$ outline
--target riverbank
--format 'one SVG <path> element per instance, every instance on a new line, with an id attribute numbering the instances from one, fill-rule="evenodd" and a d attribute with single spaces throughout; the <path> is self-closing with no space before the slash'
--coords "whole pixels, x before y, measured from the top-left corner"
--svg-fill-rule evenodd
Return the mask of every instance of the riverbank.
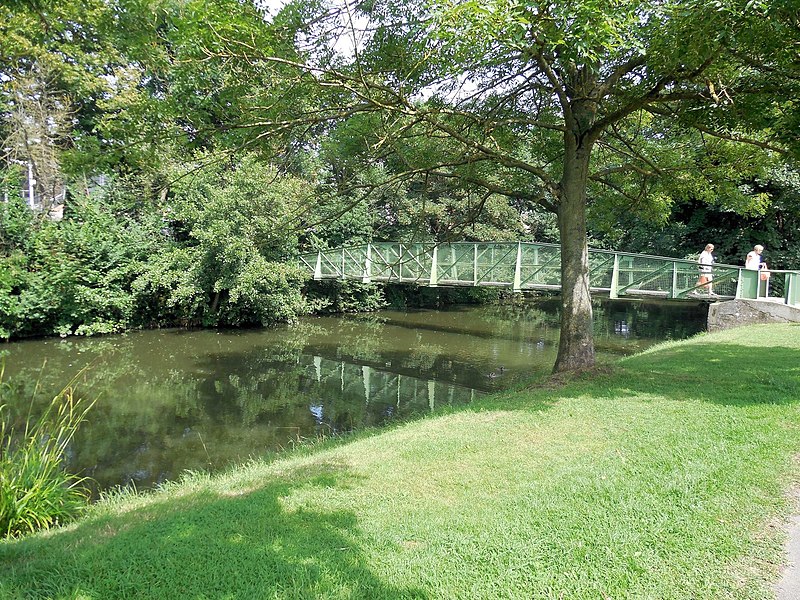
<path id="1" fill-rule="evenodd" d="M 16 342 L 0 348 L 0 362 L 5 361 L 4 377 L 9 416 L 21 425 L 28 414 L 37 415 L 71 378 L 80 374 L 75 386 L 80 397 L 99 400 L 89 420 L 81 426 L 69 456 L 68 470 L 91 477 L 94 498 L 102 490 L 132 485 L 141 491 L 175 479 L 185 470 L 220 471 L 253 457 L 295 445 L 299 442 L 407 420 L 448 407 L 470 403 L 484 393 L 505 390 L 536 375 L 550 373 L 558 347 L 558 300 L 514 305 L 457 306 L 445 310 L 379 311 L 366 315 L 300 318 L 293 325 L 249 330 L 143 331 L 116 336 Z M 602 362 L 635 353 L 666 339 L 686 339 L 704 328 L 706 314 L 684 304 L 597 301 L 594 312 L 595 349 Z"/>
<path id="2" fill-rule="evenodd" d="M 306 450 L 268 462 L 257 461 L 222 476 L 192 475 L 153 494 L 112 498 L 94 507 L 84 521 L 58 531 L 0 545 L 0 595 L 9 598 L 172 598 L 572 598 L 770 598 L 781 571 L 787 519 L 796 509 L 788 491 L 800 480 L 800 334 L 796 325 L 763 325 L 730 330 L 663 345 L 621 361 L 597 377 L 545 382 L 487 399 L 445 415 Z"/>

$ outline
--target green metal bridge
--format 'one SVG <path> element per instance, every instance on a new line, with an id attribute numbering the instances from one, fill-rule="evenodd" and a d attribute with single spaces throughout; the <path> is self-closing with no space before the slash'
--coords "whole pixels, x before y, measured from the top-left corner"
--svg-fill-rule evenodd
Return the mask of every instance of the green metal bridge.
<path id="1" fill-rule="evenodd" d="M 379 242 L 302 254 L 299 261 L 315 280 L 335 279 L 368 282 L 406 283 L 432 287 L 443 286 L 489 286 L 509 288 L 516 292 L 528 290 L 561 290 L 561 252 L 558 244 L 519 242 L 486 242 L 420 243 Z M 800 271 L 771 271 L 766 279 L 763 273 L 732 265 L 715 264 L 712 269 L 714 295 L 710 294 L 699 282 L 699 266 L 697 261 L 593 249 L 589 249 L 590 291 L 596 294 L 608 294 L 610 298 L 633 297 L 651 297 L 682 300 L 717 299 L 765 299 L 800 306 Z"/>

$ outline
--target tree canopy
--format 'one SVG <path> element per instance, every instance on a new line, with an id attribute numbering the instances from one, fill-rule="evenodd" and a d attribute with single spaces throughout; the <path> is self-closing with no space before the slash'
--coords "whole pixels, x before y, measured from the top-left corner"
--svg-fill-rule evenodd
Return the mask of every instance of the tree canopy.
<path id="1" fill-rule="evenodd" d="M 617 206 L 642 213 L 666 214 L 675 198 L 691 197 L 745 213 L 761 210 L 759 196 L 745 193 L 741 183 L 763 174 L 782 155 L 797 151 L 796 134 L 786 130 L 798 92 L 797 67 L 798 29 L 790 4 L 738 0 L 527 2 L 500 0 L 484 2 L 299 2 L 285 8 L 285 14 L 304 16 L 289 33 L 297 48 L 297 59 L 271 55 L 244 39 L 229 39 L 222 57 L 237 56 L 255 70 L 292 67 L 320 90 L 315 111 L 294 116 L 296 122 L 338 121 L 355 113 L 370 113 L 370 128 L 362 135 L 362 150 L 377 164 L 399 163 L 403 177 L 447 180 L 543 207 L 557 214 L 562 252 L 562 333 L 556 370 L 582 369 L 594 365 L 587 253 L 587 214 Z"/>

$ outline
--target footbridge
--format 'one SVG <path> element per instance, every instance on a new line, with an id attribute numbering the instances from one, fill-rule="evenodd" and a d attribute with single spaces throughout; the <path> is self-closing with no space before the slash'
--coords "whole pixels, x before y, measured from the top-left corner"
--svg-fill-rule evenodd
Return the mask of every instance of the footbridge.
<path id="1" fill-rule="evenodd" d="M 508 288 L 516 292 L 531 290 L 559 291 L 561 287 L 561 250 L 558 244 L 523 242 L 479 242 L 429 243 L 378 242 L 306 253 L 300 256 L 300 263 L 315 280 L 354 280 L 364 282 L 405 283 L 431 287 L 444 286 L 488 286 Z M 692 260 L 593 249 L 589 249 L 589 279 L 591 293 L 606 294 L 611 298 L 632 297 L 651 297 L 680 300 L 765 299 L 800 306 L 800 271 L 781 270 L 764 273 L 733 265 L 715 264 L 712 268 L 712 293 L 699 282 L 699 264 Z"/>

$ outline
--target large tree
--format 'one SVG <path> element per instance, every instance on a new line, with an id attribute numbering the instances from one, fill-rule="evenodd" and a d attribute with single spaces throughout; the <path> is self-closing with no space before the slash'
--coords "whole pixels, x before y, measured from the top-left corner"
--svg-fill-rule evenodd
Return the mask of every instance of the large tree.
<path id="1" fill-rule="evenodd" d="M 488 192 L 542 205 L 557 214 L 562 252 L 562 300 L 561 335 L 555 371 L 588 369 L 594 362 L 587 242 L 587 207 L 594 198 L 610 198 L 632 210 L 653 210 L 666 203 L 671 190 L 692 189 L 711 199 L 746 208 L 747 196 L 735 187 L 739 177 L 758 173 L 773 154 L 785 152 L 795 138 L 775 125 L 792 122 L 791 106 L 798 93 L 798 32 L 793 1 L 721 0 L 487 0 L 475 1 L 379 0 L 330 4 L 300 0 L 276 17 L 274 26 L 293 35 L 301 60 L 272 55 L 243 38 L 229 37 L 216 57 L 237 57 L 254 68 L 296 67 L 299 81 L 316 84 L 321 100 L 312 112 L 259 121 L 261 133 L 284 131 L 290 126 L 344 118 L 356 112 L 372 113 L 372 126 L 363 139 L 378 161 L 400 156 L 409 175 L 430 174 L 480 186 Z"/>

